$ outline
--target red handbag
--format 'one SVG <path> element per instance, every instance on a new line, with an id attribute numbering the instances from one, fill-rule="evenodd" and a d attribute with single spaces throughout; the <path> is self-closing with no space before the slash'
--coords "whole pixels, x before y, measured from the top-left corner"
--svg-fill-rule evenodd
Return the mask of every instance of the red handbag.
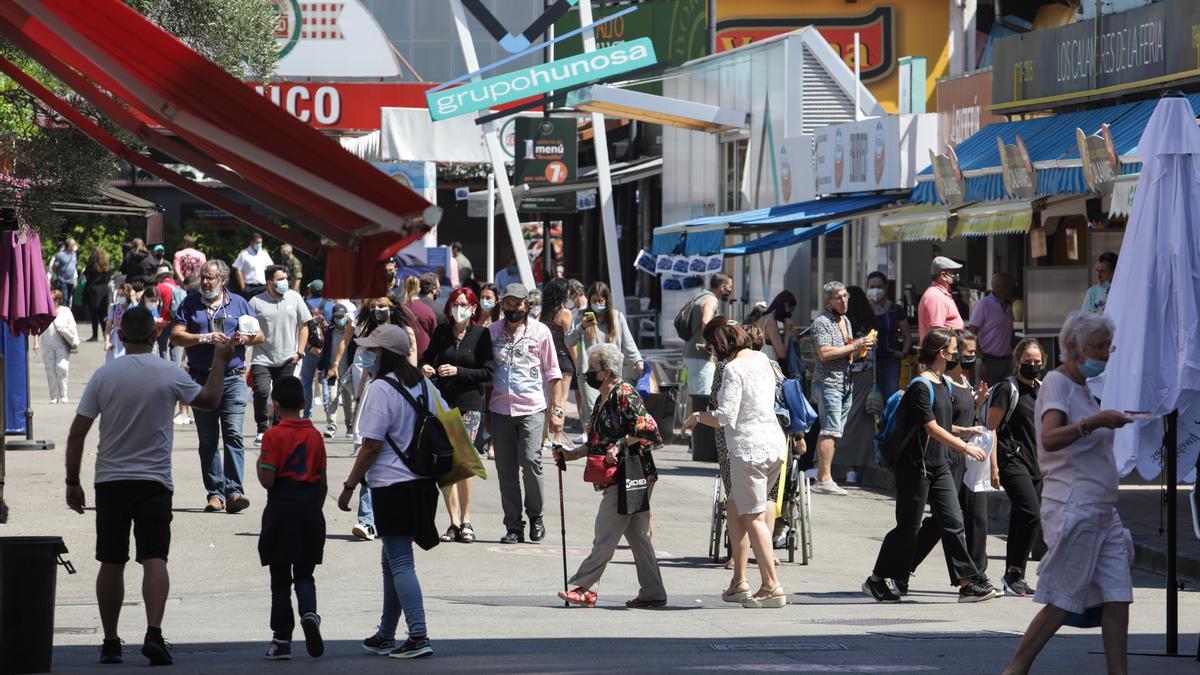
<path id="1" fill-rule="evenodd" d="M 607 465 L 605 461 L 608 455 L 604 454 L 597 455 L 589 454 L 586 458 L 586 465 L 583 476 L 584 481 L 601 485 L 611 485 L 615 484 L 615 476 L 617 469 L 617 465 Z"/>

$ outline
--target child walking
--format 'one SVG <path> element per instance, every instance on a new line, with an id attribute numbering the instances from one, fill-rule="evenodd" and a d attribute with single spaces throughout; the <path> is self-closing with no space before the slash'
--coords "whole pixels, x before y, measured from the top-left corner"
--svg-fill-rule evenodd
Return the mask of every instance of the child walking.
<path id="1" fill-rule="evenodd" d="M 268 492 L 267 504 L 263 512 L 261 533 L 258 547 L 261 565 L 269 567 L 272 598 L 270 620 L 273 638 L 265 658 L 272 660 L 290 659 L 292 633 L 296 622 L 290 599 L 294 585 L 307 651 L 311 657 L 320 657 L 324 651 L 317 609 L 314 570 L 322 561 L 325 536 L 325 522 L 322 510 L 327 491 L 325 450 L 321 434 L 310 421 L 301 418 L 305 400 L 301 381 L 292 375 L 275 380 L 271 396 L 281 421 L 266 432 L 263 438 L 258 466 L 259 481 Z"/>

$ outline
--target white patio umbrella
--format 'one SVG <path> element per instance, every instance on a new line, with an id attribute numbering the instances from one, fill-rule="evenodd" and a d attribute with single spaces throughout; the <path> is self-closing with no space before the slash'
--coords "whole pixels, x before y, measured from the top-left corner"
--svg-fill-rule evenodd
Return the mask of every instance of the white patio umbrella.
<path id="1" fill-rule="evenodd" d="M 1165 418 L 1163 423 L 1129 425 L 1116 433 L 1113 449 L 1123 476 L 1136 467 L 1143 478 L 1152 479 L 1166 468 L 1167 498 L 1167 613 L 1166 654 L 1178 654 L 1178 589 L 1176 576 L 1177 500 L 1177 476 L 1192 473 L 1200 447 L 1200 304 L 1200 132 L 1191 103 L 1181 93 L 1167 93 L 1157 105 L 1137 146 L 1143 166 L 1105 311 L 1116 324 L 1113 353 L 1107 365 L 1101 405 L 1109 410 L 1142 411 Z"/>
<path id="2" fill-rule="evenodd" d="M 1105 312 L 1116 323 L 1115 349 L 1108 363 L 1102 399 L 1105 408 L 1127 411 L 1143 411 L 1162 417 L 1176 410 L 1180 413 L 1178 475 L 1187 476 L 1195 466 L 1200 447 L 1200 303 L 1200 132 L 1191 103 L 1183 96 L 1166 96 L 1159 102 L 1141 138 L 1137 151 L 1143 165 Z M 1117 464 L 1123 476 L 1136 467 L 1145 480 L 1156 478 L 1162 469 L 1162 423 L 1128 425 L 1117 433 L 1114 446 Z"/>

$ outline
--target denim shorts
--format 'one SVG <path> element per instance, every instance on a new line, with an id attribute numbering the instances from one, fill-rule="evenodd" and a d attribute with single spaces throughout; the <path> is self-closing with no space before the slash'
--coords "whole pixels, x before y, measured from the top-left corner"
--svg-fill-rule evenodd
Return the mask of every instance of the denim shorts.
<path id="1" fill-rule="evenodd" d="M 685 358 L 683 360 L 687 370 L 688 382 L 688 394 L 692 396 L 707 396 L 711 395 L 716 366 L 715 362 L 709 358 Z"/>
<path id="2" fill-rule="evenodd" d="M 852 392 L 848 380 L 846 385 L 839 387 L 831 386 L 815 380 L 812 384 L 812 392 L 815 400 L 821 426 L 819 437 L 841 438 L 852 404 Z"/>

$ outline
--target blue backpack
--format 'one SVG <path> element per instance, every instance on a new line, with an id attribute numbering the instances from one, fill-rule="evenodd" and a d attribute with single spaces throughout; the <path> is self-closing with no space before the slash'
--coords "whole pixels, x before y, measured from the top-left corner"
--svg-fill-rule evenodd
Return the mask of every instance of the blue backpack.
<path id="1" fill-rule="evenodd" d="M 906 445 L 918 428 L 915 424 L 903 433 L 896 433 L 896 426 L 899 409 L 905 390 L 900 390 L 893 393 L 888 399 L 879 418 L 878 431 L 874 439 L 878 466 L 891 470 L 894 469 Z M 931 403 L 936 398 L 933 383 L 924 377 L 918 376 L 912 379 L 922 381 L 929 390 Z"/>
<path id="2" fill-rule="evenodd" d="M 819 417 L 802 390 L 800 379 L 796 378 L 784 380 L 782 387 L 783 401 L 789 415 L 788 426 L 784 427 L 787 433 L 803 433 L 809 430 Z"/>

